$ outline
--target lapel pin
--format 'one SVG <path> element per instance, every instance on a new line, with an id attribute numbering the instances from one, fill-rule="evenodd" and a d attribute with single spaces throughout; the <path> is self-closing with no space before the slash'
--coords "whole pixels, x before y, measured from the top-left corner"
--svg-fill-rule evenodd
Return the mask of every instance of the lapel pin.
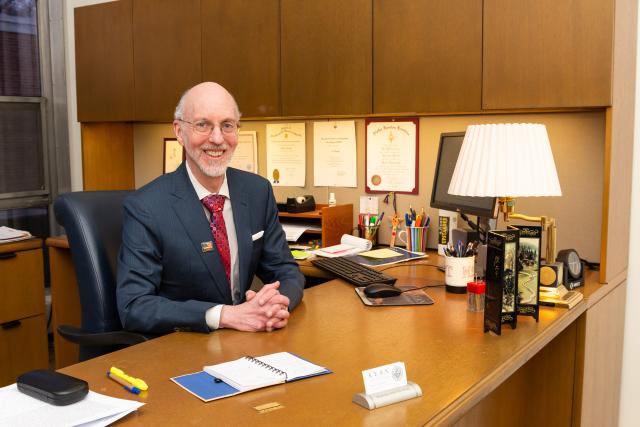
<path id="1" fill-rule="evenodd" d="M 212 241 L 209 241 L 205 242 L 201 242 L 201 248 L 203 253 L 209 252 L 213 251 L 213 243 Z"/>

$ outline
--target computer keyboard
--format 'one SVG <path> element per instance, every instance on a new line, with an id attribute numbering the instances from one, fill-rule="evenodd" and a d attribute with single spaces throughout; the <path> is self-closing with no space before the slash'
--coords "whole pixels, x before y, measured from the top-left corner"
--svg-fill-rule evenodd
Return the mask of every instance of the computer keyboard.
<path id="1" fill-rule="evenodd" d="M 357 286 L 366 286 L 373 283 L 382 283 L 393 284 L 397 279 L 343 257 L 335 257 L 333 258 L 318 258 L 310 260 L 312 264 L 337 276 Z"/>

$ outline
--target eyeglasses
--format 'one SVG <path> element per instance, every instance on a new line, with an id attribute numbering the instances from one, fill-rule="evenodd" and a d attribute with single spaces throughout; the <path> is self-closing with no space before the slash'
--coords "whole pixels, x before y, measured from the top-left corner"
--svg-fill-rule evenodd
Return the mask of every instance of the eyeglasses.
<path id="1" fill-rule="evenodd" d="M 210 135 L 213 131 L 216 126 L 217 125 L 206 120 L 199 120 L 195 122 L 192 122 L 181 119 L 177 119 L 180 121 L 188 124 L 192 126 L 193 130 L 198 133 L 204 135 Z M 232 121 L 224 121 L 218 125 L 222 133 L 229 135 L 234 133 L 238 130 L 239 126 L 238 122 Z"/>

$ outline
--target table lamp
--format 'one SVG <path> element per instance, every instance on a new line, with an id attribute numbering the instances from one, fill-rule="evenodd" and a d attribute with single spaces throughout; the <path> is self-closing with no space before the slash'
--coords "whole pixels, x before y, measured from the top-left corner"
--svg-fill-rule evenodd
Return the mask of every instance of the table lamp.
<path id="1" fill-rule="evenodd" d="M 515 197 L 561 196 L 561 190 L 546 128 L 543 124 L 513 123 L 509 124 L 488 124 L 468 126 L 448 191 L 452 195 L 486 197 L 497 197 L 500 209 L 506 222 L 512 219 L 521 219 L 527 221 L 540 223 L 547 235 L 546 256 L 546 263 L 555 262 L 556 250 L 556 226 L 555 219 L 547 216 L 529 216 L 514 212 Z"/>

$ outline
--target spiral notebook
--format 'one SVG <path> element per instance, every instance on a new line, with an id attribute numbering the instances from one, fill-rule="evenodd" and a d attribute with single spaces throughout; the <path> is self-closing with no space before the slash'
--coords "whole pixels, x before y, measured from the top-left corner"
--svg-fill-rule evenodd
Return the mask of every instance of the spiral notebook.
<path id="1" fill-rule="evenodd" d="M 331 371 L 324 367 L 316 365 L 289 352 L 281 352 L 258 357 L 247 356 L 231 361 L 209 366 L 205 366 L 203 371 L 171 378 L 176 383 L 205 402 L 230 396 L 256 389 L 319 375 L 330 373 Z"/>

